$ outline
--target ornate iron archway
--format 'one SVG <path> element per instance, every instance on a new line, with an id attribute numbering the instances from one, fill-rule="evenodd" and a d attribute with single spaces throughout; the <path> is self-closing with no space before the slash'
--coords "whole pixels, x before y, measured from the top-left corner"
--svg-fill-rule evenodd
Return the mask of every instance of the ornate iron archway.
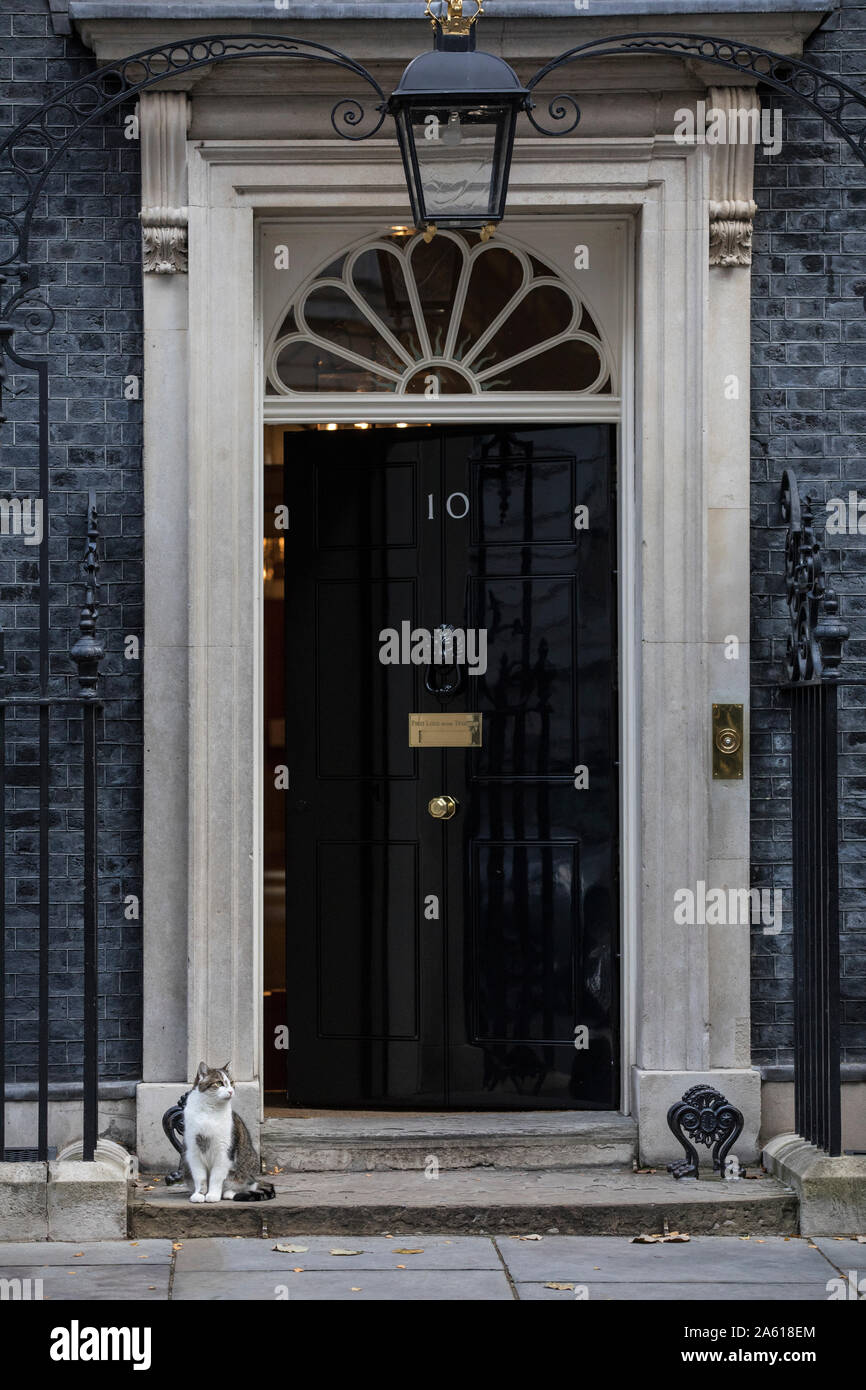
<path id="1" fill-rule="evenodd" d="M 4 425 L 3 392 L 11 366 L 35 376 L 38 395 L 36 458 L 40 497 L 49 496 L 49 403 L 48 362 L 15 345 L 15 335 L 46 336 L 54 322 L 50 302 L 38 296 L 38 274 L 31 260 L 31 234 L 41 194 L 57 165 L 83 132 L 145 91 L 208 66 L 246 59 L 276 58 L 312 62 L 347 72 L 371 90 L 368 107 L 355 96 L 343 97 L 330 112 L 335 133 L 353 141 L 372 137 L 383 127 L 388 99 L 371 72 L 347 55 L 322 44 L 280 36 L 243 34 L 195 38 L 153 47 L 86 75 L 37 108 L 0 143 L 0 426 Z M 81 715 L 84 768 L 82 796 L 84 836 L 83 881 L 83 939 L 85 968 L 83 1040 L 84 1112 L 84 1159 L 93 1158 L 97 1137 L 97 806 L 98 676 L 104 653 L 97 636 L 97 499 L 91 495 L 86 512 L 85 595 L 79 638 L 68 655 L 78 668 L 77 689 L 68 679 L 60 690 L 50 679 L 49 536 L 47 523 L 38 544 L 39 610 L 39 655 L 36 688 L 0 692 L 0 981 L 4 976 L 6 812 L 6 719 L 19 709 L 38 713 L 39 812 L 38 833 L 39 892 L 38 907 L 38 1159 L 48 1156 L 49 735 L 51 712 L 63 704 L 76 707 Z M 713 36 L 661 32 L 617 35 L 577 45 L 542 67 L 527 84 L 532 94 L 551 73 L 580 61 L 641 55 L 675 57 L 718 65 L 798 99 L 827 122 L 862 162 L 866 164 L 866 96 L 810 64 L 755 46 Z M 581 113 L 575 97 L 562 93 L 547 100 L 547 127 L 529 110 L 530 122 L 543 134 L 566 134 L 576 129 Z M 0 992 L 0 1153 L 4 1148 L 5 1057 L 4 1052 L 5 1000 Z M 0 631 L 0 676 L 5 672 Z"/>

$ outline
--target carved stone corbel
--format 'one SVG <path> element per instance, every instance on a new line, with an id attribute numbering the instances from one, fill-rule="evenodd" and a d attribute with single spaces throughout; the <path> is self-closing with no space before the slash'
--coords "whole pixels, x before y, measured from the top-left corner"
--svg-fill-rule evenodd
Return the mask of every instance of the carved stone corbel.
<path id="1" fill-rule="evenodd" d="M 145 273 L 158 274 L 187 273 L 187 229 L 188 225 L 186 137 L 190 118 L 190 105 L 185 93 L 159 92 L 142 94 L 138 106 L 142 167 L 142 207 L 140 215 L 143 239 L 143 269 Z"/>
<path id="2" fill-rule="evenodd" d="M 707 143 L 710 149 L 709 260 L 711 266 L 733 267 L 751 265 L 753 219 L 758 208 L 753 199 L 755 135 L 760 133 L 760 104 L 754 88 L 730 87 L 710 87 L 708 91 L 707 114 Z M 714 140 L 720 133 L 725 136 L 722 140 Z"/>

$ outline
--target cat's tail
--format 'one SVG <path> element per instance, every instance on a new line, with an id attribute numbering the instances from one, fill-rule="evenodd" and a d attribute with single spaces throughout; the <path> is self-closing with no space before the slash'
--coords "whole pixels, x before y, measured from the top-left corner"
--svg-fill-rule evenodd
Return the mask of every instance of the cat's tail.
<path id="1" fill-rule="evenodd" d="M 249 1188 L 233 1193 L 233 1200 L 237 1202 L 249 1202 L 270 1200 L 275 1198 L 276 1194 L 274 1186 L 268 1183 L 254 1182 Z"/>

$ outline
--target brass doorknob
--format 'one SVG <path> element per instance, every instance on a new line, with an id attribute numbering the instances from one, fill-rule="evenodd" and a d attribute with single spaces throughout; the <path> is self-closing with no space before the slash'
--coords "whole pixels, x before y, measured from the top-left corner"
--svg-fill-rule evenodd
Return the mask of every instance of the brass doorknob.
<path id="1" fill-rule="evenodd" d="M 454 798 L 446 794 L 432 798 L 428 804 L 428 811 L 431 817 L 440 820 L 449 820 L 455 815 L 457 808 L 457 803 Z"/>

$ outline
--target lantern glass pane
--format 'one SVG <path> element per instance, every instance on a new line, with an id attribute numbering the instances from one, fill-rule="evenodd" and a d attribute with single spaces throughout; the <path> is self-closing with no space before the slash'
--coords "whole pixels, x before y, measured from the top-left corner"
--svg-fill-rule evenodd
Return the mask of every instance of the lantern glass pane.
<path id="1" fill-rule="evenodd" d="M 489 106 L 468 108 L 439 105 L 413 107 L 405 113 L 411 128 L 409 135 L 415 152 L 423 212 L 429 221 L 467 218 L 490 219 L 498 216 L 503 174 L 501 157 L 504 133 L 512 117 L 507 108 Z"/>

